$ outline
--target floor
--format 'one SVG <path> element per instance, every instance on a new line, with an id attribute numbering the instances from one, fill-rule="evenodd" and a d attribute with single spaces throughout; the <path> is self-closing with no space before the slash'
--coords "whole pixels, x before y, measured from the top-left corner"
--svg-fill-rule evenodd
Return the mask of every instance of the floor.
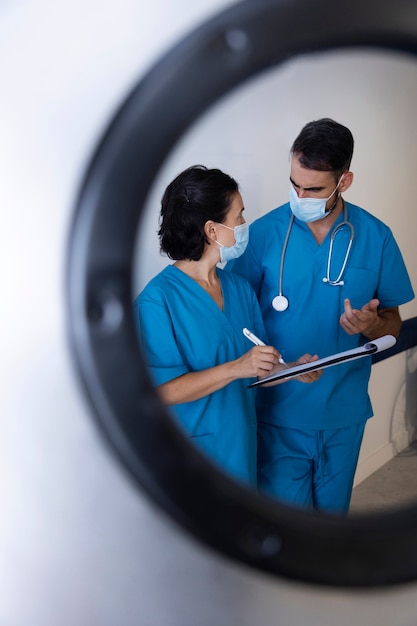
<path id="1" fill-rule="evenodd" d="M 350 508 L 350 513 L 369 513 L 395 510 L 413 502 L 417 502 L 417 442 L 414 443 L 404 450 L 380 469 L 354 488 Z"/>

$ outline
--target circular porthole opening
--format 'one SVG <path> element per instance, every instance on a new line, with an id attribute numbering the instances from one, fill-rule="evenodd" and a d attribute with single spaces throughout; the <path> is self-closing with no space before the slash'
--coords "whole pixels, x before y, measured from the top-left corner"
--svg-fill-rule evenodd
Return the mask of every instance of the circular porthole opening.
<path id="1" fill-rule="evenodd" d="M 313 583 L 353 587 L 392 584 L 417 578 L 417 505 L 391 514 L 345 519 L 293 509 L 256 494 L 223 475 L 184 438 L 158 397 L 139 349 L 132 309 L 132 264 L 137 232 L 148 193 L 163 161 L 185 132 L 207 108 L 245 81 L 293 56 L 343 48 L 371 47 L 417 54 L 417 5 L 412 1 L 331 3 L 326 1 L 296 0 L 290 3 L 250 0 L 232 6 L 194 31 L 153 66 L 121 106 L 103 137 L 90 164 L 78 200 L 69 243 L 68 266 L 68 318 L 72 345 L 79 374 L 99 426 L 114 451 L 140 486 L 175 520 L 210 547 L 238 561 L 275 575 Z"/>

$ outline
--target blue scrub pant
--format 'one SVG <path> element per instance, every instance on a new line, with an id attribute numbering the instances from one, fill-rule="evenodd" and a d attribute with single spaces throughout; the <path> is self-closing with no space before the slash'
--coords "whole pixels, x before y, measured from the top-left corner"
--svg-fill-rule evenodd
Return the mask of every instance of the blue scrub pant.
<path id="1" fill-rule="evenodd" d="M 258 486 L 260 491 L 291 504 L 312 508 L 326 512 L 343 513 L 348 511 L 355 472 L 366 422 L 344 428 L 320 430 L 298 430 L 260 422 L 258 426 Z"/>

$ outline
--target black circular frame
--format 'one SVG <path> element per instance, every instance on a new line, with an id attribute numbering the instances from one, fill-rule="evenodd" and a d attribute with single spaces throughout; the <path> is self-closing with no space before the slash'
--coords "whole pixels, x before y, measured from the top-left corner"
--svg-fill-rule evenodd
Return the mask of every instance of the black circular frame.
<path id="1" fill-rule="evenodd" d="M 263 571 L 301 581 L 336 586 L 377 586 L 417 579 L 417 505 L 393 513 L 352 518 L 333 517 L 290 508 L 258 495 L 230 480 L 204 458 L 180 432 L 158 398 L 138 345 L 132 308 L 132 264 L 139 220 L 148 194 L 160 166 L 183 133 L 211 104 L 251 77 L 296 55 L 366 46 L 417 54 L 417 3 L 413 0 L 290 0 L 248 0 L 232 6 L 191 33 L 160 60 L 138 84 L 113 119 L 93 157 L 78 198 L 68 249 L 68 320 L 72 346 L 79 374 L 105 437 L 136 481 L 169 515 L 201 541 L 229 557 Z"/>

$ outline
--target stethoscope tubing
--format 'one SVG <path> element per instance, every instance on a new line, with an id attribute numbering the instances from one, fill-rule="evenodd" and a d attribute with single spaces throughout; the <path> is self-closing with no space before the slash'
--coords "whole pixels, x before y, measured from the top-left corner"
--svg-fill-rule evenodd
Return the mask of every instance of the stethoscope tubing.
<path id="1" fill-rule="evenodd" d="M 332 232 L 331 236 L 330 243 L 327 266 L 327 270 L 326 277 L 323 278 L 323 282 L 327 282 L 330 286 L 339 286 L 344 284 L 344 281 L 341 280 L 349 257 L 354 237 L 354 226 L 347 220 L 345 220 L 336 226 Z M 343 226 L 348 226 L 350 229 L 350 236 L 349 243 L 347 248 L 342 266 L 338 276 L 335 281 L 330 278 L 330 270 L 333 247 L 334 242 L 337 232 L 341 230 Z"/>
<path id="2" fill-rule="evenodd" d="M 331 234 L 329 251 L 328 255 L 326 276 L 322 280 L 332 286 L 341 286 L 345 283 L 341 279 L 345 270 L 350 254 L 355 234 L 353 224 L 349 222 L 346 204 L 343 201 L 344 217 L 343 221 L 335 226 Z M 349 242 L 341 269 L 336 279 L 333 281 L 330 277 L 330 272 L 333 249 L 334 241 L 337 234 L 346 225 L 350 230 L 350 235 Z M 294 214 L 292 214 L 283 245 L 281 254 L 279 274 L 279 282 L 278 295 L 272 301 L 272 305 L 274 309 L 280 312 L 286 310 L 289 305 L 288 299 L 283 294 L 283 272 L 286 252 L 294 220 Z"/>

